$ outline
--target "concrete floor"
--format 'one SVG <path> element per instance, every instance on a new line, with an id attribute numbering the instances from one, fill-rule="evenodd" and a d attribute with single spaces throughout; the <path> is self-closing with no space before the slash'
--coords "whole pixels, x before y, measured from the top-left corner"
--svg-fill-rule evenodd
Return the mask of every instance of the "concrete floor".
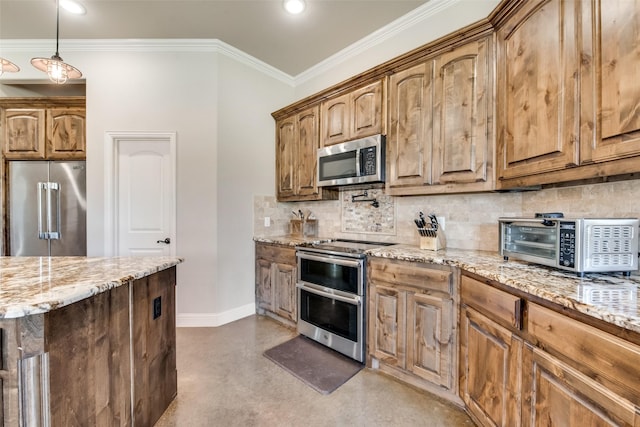
<path id="1" fill-rule="evenodd" d="M 301 426 L 474 426 L 473 422 L 461 409 L 429 394 L 405 385 L 377 371 L 364 369 L 328 396 L 320 394 L 263 356 L 264 351 L 294 337 L 297 333 L 264 316 L 253 316 L 216 328 L 177 328 L 177 341 L 178 395 L 155 426 Z"/>

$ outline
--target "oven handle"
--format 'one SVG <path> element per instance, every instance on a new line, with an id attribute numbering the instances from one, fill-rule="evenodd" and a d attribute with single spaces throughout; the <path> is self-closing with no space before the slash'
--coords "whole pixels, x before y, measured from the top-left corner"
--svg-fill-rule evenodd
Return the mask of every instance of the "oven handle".
<path id="1" fill-rule="evenodd" d="M 321 262 L 335 264 L 348 267 L 358 268 L 361 264 L 360 260 L 347 259 L 330 255 L 323 255 L 319 256 L 315 255 L 305 252 L 298 252 L 297 254 L 298 258 Z"/>
<path id="2" fill-rule="evenodd" d="M 347 297 L 333 293 L 324 291 L 323 288 L 319 289 L 314 286 L 303 283 L 297 283 L 296 286 L 298 288 L 317 295 L 354 305 L 361 305 L 361 297 L 357 295 L 351 297 Z"/>

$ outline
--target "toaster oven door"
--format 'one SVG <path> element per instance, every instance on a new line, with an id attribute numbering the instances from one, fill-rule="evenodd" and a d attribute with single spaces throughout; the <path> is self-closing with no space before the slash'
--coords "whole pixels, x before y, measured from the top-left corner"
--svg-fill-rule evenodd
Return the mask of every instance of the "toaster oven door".
<path id="1" fill-rule="evenodd" d="M 553 221 L 552 225 L 545 225 L 540 222 L 530 221 L 532 222 L 521 222 L 501 223 L 501 255 L 506 258 L 511 257 L 550 266 L 556 266 L 559 243 L 557 222 Z"/>

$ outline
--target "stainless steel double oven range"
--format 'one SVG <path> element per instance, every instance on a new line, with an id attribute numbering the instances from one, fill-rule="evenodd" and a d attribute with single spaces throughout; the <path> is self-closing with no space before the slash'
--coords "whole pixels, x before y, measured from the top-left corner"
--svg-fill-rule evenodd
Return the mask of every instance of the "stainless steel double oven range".
<path id="1" fill-rule="evenodd" d="M 299 333 L 308 337 L 360 362 L 364 362 L 365 350 L 366 287 L 365 250 L 390 244 L 347 240 L 337 240 L 327 243 L 296 247 L 298 267 L 297 287 L 298 297 L 298 312 L 299 316 L 297 328 Z"/>

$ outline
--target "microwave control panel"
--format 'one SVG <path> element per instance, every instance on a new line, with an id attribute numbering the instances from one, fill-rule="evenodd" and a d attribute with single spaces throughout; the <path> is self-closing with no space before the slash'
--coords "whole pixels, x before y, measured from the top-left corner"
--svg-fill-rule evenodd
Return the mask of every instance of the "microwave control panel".
<path id="1" fill-rule="evenodd" d="M 560 222 L 559 227 L 559 255 L 558 260 L 560 266 L 575 268 L 576 242 L 576 222 Z"/>
<path id="2" fill-rule="evenodd" d="M 376 175 L 377 171 L 377 162 L 376 147 L 367 147 L 361 149 L 361 159 L 360 157 L 361 165 L 361 176 Z"/>

